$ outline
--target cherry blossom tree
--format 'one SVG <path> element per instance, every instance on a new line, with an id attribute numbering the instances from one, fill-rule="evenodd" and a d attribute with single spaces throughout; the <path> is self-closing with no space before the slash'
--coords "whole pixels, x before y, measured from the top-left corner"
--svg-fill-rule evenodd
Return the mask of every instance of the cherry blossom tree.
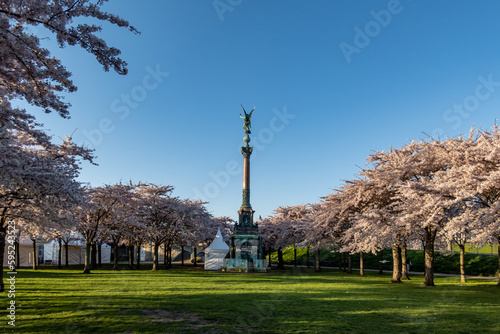
<path id="1" fill-rule="evenodd" d="M 113 210 L 121 205 L 121 201 L 125 198 L 127 198 L 127 194 L 130 189 L 130 185 L 126 185 L 120 183 L 113 185 L 108 185 L 92 188 L 86 188 L 86 203 L 78 208 L 77 213 L 79 217 L 79 222 L 77 228 L 78 233 L 82 235 L 86 243 L 85 254 L 85 268 L 83 273 L 90 273 L 91 267 L 91 263 L 90 259 L 91 253 L 91 246 L 96 243 L 97 239 L 101 237 L 103 226 L 107 220 L 111 219 Z"/>
<path id="2" fill-rule="evenodd" d="M 126 21 L 115 15 L 103 11 L 101 7 L 106 0 L 93 1 L 85 0 L 25 1 L 19 0 L 2 1 L 0 8 L 0 76 L 1 80 L 0 95 L 4 97 L 2 106 L 3 112 L 16 112 L 12 109 L 9 101 L 17 99 L 24 100 L 30 104 L 41 108 L 46 112 L 54 111 L 64 117 L 69 117 L 69 103 L 63 101 L 61 93 L 74 92 L 77 88 L 70 79 L 71 74 L 63 65 L 61 61 L 51 55 L 50 51 L 43 47 L 40 39 L 29 27 L 36 27 L 43 28 L 55 36 L 58 45 L 62 48 L 68 45 L 78 45 L 88 52 L 93 54 L 106 71 L 112 68 L 119 74 L 127 74 L 127 64 L 119 56 L 121 51 L 109 45 L 97 34 L 103 29 L 100 25 L 86 23 L 93 20 L 110 23 L 117 26 L 126 28 L 137 34 L 137 30 Z"/>
<path id="3" fill-rule="evenodd" d="M 139 215 L 138 210 L 134 210 L 134 224 L 127 224 L 125 232 L 125 236 L 124 240 L 129 246 L 129 269 L 133 269 L 133 252 L 132 248 L 135 248 L 136 262 L 136 268 L 138 271 L 141 267 L 141 248 L 146 241 L 145 223 L 144 225 L 141 218 Z M 136 203 L 136 208 L 138 208 L 140 204 Z"/>
<path id="4" fill-rule="evenodd" d="M 212 241 L 219 227 L 224 232 L 231 228 L 227 226 L 233 221 L 227 217 L 220 217 L 216 219 L 209 213 L 206 207 L 207 202 L 186 200 L 184 200 L 179 212 L 179 222 L 176 227 L 174 237 L 172 244 L 182 245 L 185 243 L 192 246 L 194 253 L 193 259 L 195 267 L 197 264 L 197 257 L 196 252 L 199 247 L 204 248 Z"/>
<path id="5" fill-rule="evenodd" d="M 448 168 L 449 164 L 441 148 L 441 142 L 436 141 L 428 142 L 413 142 L 398 150 L 392 150 L 387 154 L 379 152 L 374 161 L 384 161 L 385 169 L 397 176 L 398 183 L 396 185 L 397 198 L 400 202 L 397 209 L 402 211 L 398 216 L 398 220 L 396 232 L 399 236 L 409 230 L 421 237 L 425 247 L 425 286 L 434 286 L 433 273 L 434 247 L 437 235 L 447 221 L 447 210 L 454 202 L 455 198 L 447 193 L 435 190 L 436 182 L 435 174 Z"/>
<path id="6" fill-rule="evenodd" d="M 375 186 L 374 182 L 370 182 L 364 178 L 346 181 L 344 185 L 339 189 L 336 196 L 341 197 L 339 201 L 341 205 L 337 214 L 337 223 L 335 227 L 337 234 L 341 233 L 341 237 L 337 239 L 338 244 L 341 245 L 340 252 L 348 252 L 348 273 L 352 273 L 352 253 L 360 253 L 360 275 L 364 277 L 364 253 L 369 252 L 375 252 L 380 244 L 379 233 L 373 234 L 374 227 L 380 228 L 379 224 L 385 221 L 380 215 L 387 205 L 385 193 Z M 378 209 L 379 214 L 374 221 L 368 212 Z"/>
<path id="7" fill-rule="evenodd" d="M 361 252 L 382 252 L 384 248 L 391 248 L 393 259 L 393 276 L 391 282 L 396 283 L 409 278 L 407 270 L 406 246 L 409 234 L 406 226 L 397 219 L 400 213 L 400 202 L 397 197 L 397 184 L 405 175 L 394 174 L 395 171 L 379 165 L 369 169 L 363 169 L 360 174 L 365 179 L 357 180 L 354 194 L 345 193 L 352 206 L 357 207 L 351 228 L 347 230 L 344 237 L 347 242 L 350 237 L 355 249 Z"/>
<path id="8" fill-rule="evenodd" d="M 324 197 L 320 203 L 309 205 L 309 212 L 303 221 L 306 222 L 306 228 L 304 232 L 304 239 L 301 244 L 313 250 L 315 259 L 314 264 L 315 271 L 320 271 L 320 248 L 330 248 L 337 249 L 339 248 L 341 233 L 341 227 L 343 220 L 340 214 L 342 211 L 342 207 L 340 193 L 336 191 L 328 196 Z"/>
<path id="9" fill-rule="evenodd" d="M 140 184 L 137 188 L 138 194 L 140 198 L 140 204 L 138 208 L 138 215 L 145 227 L 144 230 L 147 241 L 153 243 L 153 270 L 159 269 L 159 248 L 169 237 L 175 227 L 177 220 L 177 215 L 180 203 L 179 199 L 170 196 L 173 190 L 173 186 L 160 186 L 152 184 Z"/>
<path id="10" fill-rule="evenodd" d="M 259 222 L 259 230 L 263 238 L 263 243 L 268 249 L 272 248 L 278 250 L 278 268 L 282 269 L 284 266 L 282 251 L 284 247 L 292 245 L 295 246 L 304 242 L 307 231 L 310 226 L 309 216 L 311 205 L 299 205 L 297 206 L 282 206 L 274 210 L 273 214 L 270 218 L 264 219 Z"/>
<path id="11" fill-rule="evenodd" d="M 137 194 L 133 190 L 135 186 L 131 182 L 128 187 L 119 190 L 121 195 L 115 205 L 111 206 L 107 219 L 104 219 L 101 226 L 101 239 L 113 247 L 114 251 L 114 265 L 113 270 L 118 270 L 118 250 L 120 245 L 124 242 L 128 232 L 131 227 L 139 227 L 139 223 L 135 212 L 136 208 L 135 206 L 138 201 Z"/>
<path id="12" fill-rule="evenodd" d="M 465 248 L 466 244 L 471 242 L 472 238 L 472 232 L 476 230 L 480 212 L 477 207 L 475 207 L 473 202 L 469 201 L 464 201 L 453 206 L 450 210 L 450 217 L 443 231 L 445 240 L 449 240 L 459 247 L 460 257 L 460 267 L 461 283 L 466 283 L 465 260 Z"/>
<path id="13" fill-rule="evenodd" d="M 475 141 L 474 145 L 470 145 L 468 152 L 469 154 L 465 156 L 466 162 L 461 174 L 466 175 L 466 183 L 461 188 L 466 189 L 475 196 L 471 196 L 475 210 L 474 209 L 475 224 L 476 228 L 472 236 L 472 241 L 480 245 L 489 244 L 498 245 L 499 267 L 499 279 L 498 286 L 500 286 L 500 220 L 498 219 L 500 206 L 500 132 L 498 125 L 495 124 L 491 131 L 482 131 Z"/>
<path id="14" fill-rule="evenodd" d="M 3 166 L 0 172 L 0 250 L 3 254 L 5 243 L 5 236 L 7 225 L 10 220 L 21 221 L 25 224 L 32 224 L 31 228 L 35 229 L 35 223 L 40 227 L 41 221 L 48 225 L 54 222 L 46 219 L 46 213 L 61 208 L 67 208 L 82 202 L 82 192 L 81 184 L 74 179 L 78 176 L 79 160 L 83 158 L 92 161 L 90 151 L 75 145 L 71 142 L 71 138 L 67 138 L 59 145 L 50 143 L 47 147 L 40 147 L 34 139 L 23 132 L 8 130 L 4 132 L 8 137 L 2 143 L 8 146 L 0 145 L 0 150 L 7 154 L 0 158 Z M 33 220 L 35 214 L 44 218 L 39 220 Z"/>
<path id="15" fill-rule="evenodd" d="M 278 262 L 278 269 L 284 269 L 283 255 L 282 250 L 284 246 L 280 237 L 280 233 L 283 228 L 283 224 L 272 217 L 266 218 L 259 221 L 259 231 L 262 236 L 263 240 L 263 244 L 268 250 L 270 255 L 272 249 L 277 250 Z M 271 257 L 269 260 L 269 265 L 271 265 Z"/>
<path id="16" fill-rule="evenodd" d="M 369 158 L 386 178 L 394 180 L 392 183 L 397 201 L 396 209 L 400 212 L 396 217 L 396 225 L 404 238 L 418 237 L 424 245 L 425 261 L 425 277 L 424 286 L 434 286 L 433 271 L 434 248 L 436 244 L 445 244 L 447 231 L 457 233 L 457 217 L 462 211 L 457 209 L 466 201 L 470 201 L 476 192 L 473 174 L 477 167 L 476 158 L 473 152 L 476 142 L 473 128 L 468 137 L 448 138 L 442 141 L 432 139 L 428 141 L 412 142 L 399 149 L 391 149 L 389 153 L 379 152 Z M 466 232 L 466 224 L 461 223 L 462 228 L 461 232 Z"/>

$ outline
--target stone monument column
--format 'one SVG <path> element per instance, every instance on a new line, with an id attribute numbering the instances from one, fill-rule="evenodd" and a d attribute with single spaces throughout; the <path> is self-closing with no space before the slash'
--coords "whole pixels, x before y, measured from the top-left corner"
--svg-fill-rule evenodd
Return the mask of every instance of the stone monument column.
<path id="1" fill-rule="evenodd" d="M 248 234 L 254 234 L 258 233 L 258 227 L 253 222 L 253 216 L 254 212 L 252 209 L 250 202 L 250 156 L 252 152 L 253 147 L 244 146 L 241 150 L 243 157 L 243 181 L 242 200 L 242 204 L 240 210 L 238 211 L 239 217 L 238 223 L 235 227 L 235 232 L 239 233 Z"/>
<path id="2" fill-rule="evenodd" d="M 243 181 L 242 208 L 251 208 L 250 199 L 250 156 L 254 148 L 247 146 L 241 147 L 241 152 L 244 158 L 243 161 Z"/>
<path id="3" fill-rule="evenodd" d="M 231 238 L 231 249 L 228 256 L 225 260 L 225 264 L 222 270 L 230 272 L 234 271 L 255 272 L 265 272 L 268 270 L 267 265 L 267 260 L 263 257 L 262 246 L 262 238 L 259 234 L 258 229 L 258 225 L 254 224 L 253 217 L 254 213 L 250 203 L 250 157 L 254 148 L 249 146 L 251 129 L 251 124 L 250 119 L 255 108 L 248 114 L 242 106 L 244 112 L 244 116 L 240 116 L 244 121 L 244 126 L 245 136 L 243 139 L 245 145 L 240 149 L 243 156 L 243 172 L 242 195 L 242 204 L 238 212 L 239 216 L 238 222 L 235 225 L 234 232 Z"/>

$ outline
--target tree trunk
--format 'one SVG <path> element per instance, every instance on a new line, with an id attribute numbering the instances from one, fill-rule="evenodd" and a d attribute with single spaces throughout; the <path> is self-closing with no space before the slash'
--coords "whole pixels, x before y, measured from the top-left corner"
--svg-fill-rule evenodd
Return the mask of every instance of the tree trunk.
<path id="1" fill-rule="evenodd" d="M 19 268 L 20 266 L 20 244 L 17 238 L 15 242 L 16 252 L 16 268 Z M 1 235 L 0 238 L 2 238 Z"/>
<path id="2" fill-rule="evenodd" d="M 272 253 L 271 255 L 272 251 L 272 250 L 269 246 L 268 251 L 268 267 L 271 267 L 272 263 L 272 257 L 271 259 Z"/>
<path id="3" fill-rule="evenodd" d="M 310 268 L 310 247 L 308 244 L 307 249 L 307 267 Z"/>
<path id="4" fill-rule="evenodd" d="M 401 262 L 401 258 L 400 260 L 401 255 L 400 248 L 398 244 L 393 244 L 392 248 L 393 262 L 393 276 L 391 282 L 392 283 L 401 283 L 401 268 L 400 266 Z"/>
<path id="5" fill-rule="evenodd" d="M 399 263 L 400 277 L 401 279 L 402 271 L 402 257 L 401 246 L 398 245 L 399 247 L 398 251 L 399 255 L 398 253 L 399 259 Z"/>
<path id="6" fill-rule="evenodd" d="M 68 246 L 69 242 L 65 241 L 64 244 L 65 242 L 65 257 L 66 255 L 65 262 L 65 267 L 69 267 L 69 248 Z"/>
<path id="7" fill-rule="evenodd" d="M 91 269 L 97 269 L 97 248 L 95 243 L 92 243 L 91 246 Z"/>
<path id="8" fill-rule="evenodd" d="M 348 255 L 348 265 L 347 272 L 348 274 L 352 274 L 352 255 L 350 252 Z"/>
<path id="9" fill-rule="evenodd" d="M 197 249 L 195 246 L 193 250 L 194 255 L 193 264 L 194 267 L 197 267 Z"/>
<path id="10" fill-rule="evenodd" d="M 0 270 L 1 274 L 0 281 L 0 292 L 4 292 L 5 288 L 3 278 L 4 278 L 3 271 L 4 273 L 3 264 L 3 260 L 5 257 L 6 236 L 7 234 L 6 232 L 7 228 L 3 226 L 4 222 L 3 218 L 1 219 L 0 220 L 0 259 L 2 259 L 2 267 Z"/>
<path id="11" fill-rule="evenodd" d="M 156 242 L 154 242 L 153 249 L 153 265 L 152 270 L 155 271 L 159 269 L 159 249 L 160 245 Z"/>
<path id="12" fill-rule="evenodd" d="M 410 280 L 409 275 L 409 265 L 407 257 L 407 251 L 406 244 L 403 244 L 401 248 L 401 255 L 402 271 L 401 280 Z"/>
<path id="13" fill-rule="evenodd" d="M 32 239 L 33 249 L 33 264 L 32 269 L 35 270 L 37 269 L 37 260 L 36 243 L 36 238 L 34 238 Z"/>
<path id="14" fill-rule="evenodd" d="M 319 247 L 314 251 L 315 257 L 314 270 L 315 272 L 319 272 L 321 271 L 320 258 L 320 249 Z"/>
<path id="15" fill-rule="evenodd" d="M 297 265 L 297 250 L 295 246 L 294 247 L 294 267 L 298 266 Z"/>
<path id="16" fill-rule="evenodd" d="M 361 251 L 359 255 L 360 257 L 360 276 L 364 276 L 365 275 L 364 272 L 364 253 L 362 252 Z"/>
<path id="17" fill-rule="evenodd" d="M 97 246 L 97 253 L 98 257 L 97 259 L 98 267 L 101 267 L 102 265 L 102 251 L 101 253 L 102 244 L 99 243 Z M 116 253 L 116 258 L 118 258 L 118 253 Z"/>
<path id="18" fill-rule="evenodd" d="M 278 264 L 277 268 L 280 269 L 284 269 L 284 265 L 283 256 L 282 248 L 280 247 L 279 246 L 277 253 L 278 251 Z"/>
<path id="19" fill-rule="evenodd" d="M 165 243 L 164 250 L 164 259 L 165 269 L 168 270 L 170 269 L 171 265 L 171 248 L 166 246 L 168 245 L 166 244 Z"/>
<path id="20" fill-rule="evenodd" d="M 463 244 L 459 244 L 460 254 L 460 267 L 461 283 L 466 283 L 465 266 L 465 245 Z"/>
<path id="21" fill-rule="evenodd" d="M 168 259 L 167 256 L 168 258 L 167 249 L 167 245 L 165 242 L 163 249 L 164 260 L 163 263 L 166 269 L 168 263 Z"/>
<path id="22" fill-rule="evenodd" d="M 169 270 L 172 266 L 172 250 L 171 246 L 168 246 L 167 251 L 168 259 L 167 263 L 167 267 Z"/>
<path id="23" fill-rule="evenodd" d="M 90 242 L 86 242 L 85 251 L 85 266 L 83 274 L 84 273 L 90 273 L 91 267 L 91 259 L 90 261 L 91 255 L 91 244 Z"/>
<path id="24" fill-rule="evenodd" d="M 184 266 L 184 247 L 182 244 L 181 249 L 181 266 Z"/>
<path id="25" fill-rule="evenodd" d="M 379 252 L 379 270 L 378 274 L 381 275 L 383 275 L 383 250 L 382 248 Z"/>
<path id="26" fill-rule="evenodd" d="M 138 270 L 140 269 L 141 257 L 141 243 L 138 243 L 136 247 L 136 269 Z"/>
<path id="27" fill-rule="evenodd" d="M 133 252 L 134 248 L 133 244 L 131 244 L 129 243 L 127 248 L 128 252 L 128 263 L 130 271 L 132 268 L 133 270 L 133 262 L 134 264 L 133 256 Z"/>
<path id="28" fill-rule="evenodd" d="M 425 229 L 425 247 L 424 251 L 425 257 L 425 275 L 424 286 L 435 286 L 434 281 L 433 263 L 434 259 L 434 242 L 436 234 L 436 230 L 433 231 L 430 226 Z"/>
<path id="29" fill-rule="evenodd" d="M 499 277 L 499 281 L 497 285 L 499 288 L 500 286 L 500 236 L 499 234 L 497 238 L 498 240 L 497 239 L 498 247 L 498 254 L 499 264 L 498 273 Z"/>
<path id="30" fill-rule="evenodd" d="M 118 267 L 118 243 L 114 243 L 114 265 L 113 270 L 119 270 Z"/>
<path id="31" fill-rule="evenodd" d="M 58 252 L 58 269 L 62 269 L 62 242 L 61 238 L 58 238 L 58 247 L 59 245 Z"/>

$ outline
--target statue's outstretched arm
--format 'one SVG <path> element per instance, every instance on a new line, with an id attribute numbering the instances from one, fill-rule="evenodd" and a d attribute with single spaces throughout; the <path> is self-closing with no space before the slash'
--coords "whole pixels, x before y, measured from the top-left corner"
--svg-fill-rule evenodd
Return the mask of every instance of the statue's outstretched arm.
<path id="1" fill-rule="evenodd" d="M 246 117 L 248 116 L 247 112 L 246 111 L 242 105 L 241 106 L 242 108 Z M 241 114 L 240 115 L 241 117 Z"/>

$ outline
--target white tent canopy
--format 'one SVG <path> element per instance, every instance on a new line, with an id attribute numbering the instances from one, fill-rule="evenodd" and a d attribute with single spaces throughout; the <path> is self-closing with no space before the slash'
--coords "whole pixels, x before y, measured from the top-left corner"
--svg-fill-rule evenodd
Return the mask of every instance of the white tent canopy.
<path id="1" fill-rule="evenodd" d="M 229 251 L 229 247 L 223 239 L 219 228 L 218 231 L 214 239 L 210 245 L 205 249 L 205 270 L 219 270 L 223 266 L 223 262 L 225 257 Z"/>
<path id="2" fill-rule="evenodd" d="M 68 264 L 72 265 L 85 264 L 85 242 L 78 240 L 74 240 L 69 243 L 68 248 Z M 59 246 L 57 241 L 54 240 L 44 245 L 44 259 L 47 264 L 50 260 L 50 264 L 54 265 L 58 264 L 58 258 Z M 111 247 L 106 244 L 101 244 L 101 263 L 110 263 Z M 63 242 L 62 247 L 61 256 L 62 254 L 61 264 L 66 264 L 66 246 Z"/>

